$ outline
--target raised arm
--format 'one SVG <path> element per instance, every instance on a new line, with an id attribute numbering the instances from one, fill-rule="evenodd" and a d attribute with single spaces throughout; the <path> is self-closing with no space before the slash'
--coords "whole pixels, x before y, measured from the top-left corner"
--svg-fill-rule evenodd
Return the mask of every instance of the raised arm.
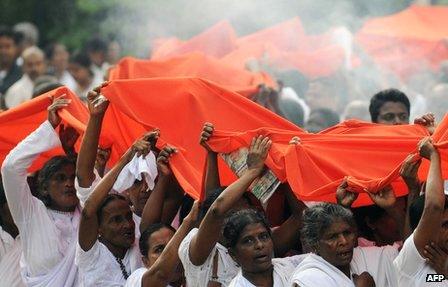
<path id="1" fill-rule="evenodd" d="M 79 246 L 85 251 L 90 250 L 96 241 L 98 236 L 98 228 L 99 224 L 97 214 L 99 207 L 112 188 L 119 174 L 126 164 L 131 160 L 135 153 L 146 155 L 150 150 L 150 145 L 144 136 L 136 141 L 121 158 L 111 171 L 101 180 L 87 200 L 83 209 L 80 222 L 79 235 Z"/>
<path id="2" fill-rule="evenodd" d="M 425 194 L 425 204 L 422 216 L 414 233 L 414 242 L 419 253 L 424 257 L 424 249 L 427 244 L 437 239 L 438 232 L 434 232 L 441 228 L 441 219 L 444 211 L 445 201 L 445 197 L 443 185 L 443 180 L 441 172 L 441 162 L 439 153 L 433 144 L 431 138 L 424 138 L 419 144 L 419 152 L 421 156 L 429 160 L 430 160 L 430 165 L 427 180 Z"/>
<path id="3" fill-rule="evenodd" d="M 190 260 L 194 265 L 199 266 L 203 264 L 210 254 L 220 237 L 222 225 L 227 212 L 236 204 L 250 185 L 261 173 L 264 167 L 264 163 L 271 145 L 271 141 L 267 137 L 259 136 L 252 140 L 247 159 L 248 169 L 241 177 L 225 189 L 212 205 L 206 214 L 199 228 L 198 232 L 192 239 L 189 250 Z"/>
<path id="4" fill-rule="evenodd" d="M 213 124 L 209 123 L 205 123 L 202 131 L 200 139 L 200 143 L 204 148 L 207 152 L 206 167 L 205 182 L 204 186 L 205 190 L 204 193 L 206 196 L 212 191 L 220 187 L 220 182 L 218 166 L 218 162 L 217 153 L 212 150 L 209 146 L 207 142 L 213 134 L 214 128 Z"/>
<path id="5" fill-rule="evenodd" d="M 142 217 L 140 225 L 140 231 L 143 232 L 150 225 L 158 222 L 162 222 L 162 217 L 165 198 L 167 191 L 172 185 L 174 179 L 171 170 L 169 166 L 169 158 L 177 151 L 174 148 L 167 146 L 160 152 L 157 159 L 158 177 L 157 183 L 151 193 L 151 194 L 146 203 L 142 213 Z"/>
<path id="6" fill-rule="evenodd" d="M 106 111 L 109 103 L 108 101 L 99 101 L 100 91 L 101 88 L 107 85 L 107 83 L 103 83 L 102 85 L 89 92 L 87 96 L 88 104 L 90 115 L 85 134 L 81 146 L 77 162 L 76 176 L 80 187 L 86 188 L 90 188 L 95 178 L 94 170 L 95 166 L 98 146 L 102 123 Z"/>
<path id="7" fill-rule="evenodd" d="M 36 158 L 42 153 L 61 145 L 58 135 L 54 129 L 60 124 L 61 120 L 57 113 L 58 110 L 68 106 L 71 100 L 65 98 L 65 94 L 51 101 L 53 102 L 48 108 L 48 120 L 43 123 L 40 127 L 28 136 L 13 149 L 4 160 L 1 171 L 5 193 L 10 210 L 15 222 L 18 224 L 26 220 L 34 214 L 36 198 L 32 196 L 30 189 L 27 182 L 27 173 L 28 169 Z"/>
<path id="8" fill-rule="evenodd" d="M 165 287 L 170 283 L 169 281 L 173 273 L 180 262 L 178 254 L 179 245 L 195 224 L 199 213 L 199 205 L 198 201 L 195 201 L 192 208 L 187 216 L 165 248 L 160 256 L 147 272 L 144 273 L 142 280 L 142 287 Z"/>
<path id="9" fill-rule="evenodd" d="M 274 244 L 274 251 L 276 257 L 281 257 L 285 255 L 288 251 L 298 246 L 299 242 L 299 233 L 302 226 L 302 217 L 303 211 L 306 207 L 304 203 L 296 198 L 288 184 L 288 189 L 286 193 L 286 197 L 288 205 L 292 213 L 288 219 L 284 223 L 278 227 L 273 229 L 272 233 L 272 237 Z"/>
<path id="10" fill-rule="evenodd" d="M 417 175 L 418 170 L 421 164 L 421 159 L 417 160 L 418 161 L 414 160 L 416 154 L 411 154 L 406 158 L 402 167 L 400 171 L 400 174 L 408 187 L 409 192 L 407 197 L 406 206 L 405 220 L 404 225 L 403 238 L 405 239 L 411 235 L 410 218 L 409 213 L 410 207 L 412 203 L 419 195 L 422 185 L 418 180 Z M 409 177 L 417 179 L 409 181 L 405 178 Z M 415 174 L 415 176 L 412 175 Z"/>

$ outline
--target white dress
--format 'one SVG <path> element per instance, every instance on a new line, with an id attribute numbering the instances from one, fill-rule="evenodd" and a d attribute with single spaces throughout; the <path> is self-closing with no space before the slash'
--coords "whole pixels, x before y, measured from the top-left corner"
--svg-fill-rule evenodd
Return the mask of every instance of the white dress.
<path id="1" fill-rule="evenodd" d="M 78 270 L 74 262 L 80 216 L 79 208 L 70 213 L 58 212 L 47 208 L 43 203 L 32 195 L 27 182 L 27 170 L 37 156 L 44 152 L 61 145 L 57 134 L 49 122 L 45 121 L 40 127 L 21 142 L 10 152 L 3 163 L 2 170 L 4 188 L 9 207 L 13 218 L 19 230 L 22 248 L 21 270 L 25 283 L 29 286 L 78 286 L 77 281 Z"/>
<path id="2" fill-rule="evenodd" d="M 29 76 L 25 74 L 7 90 L 5 94 L 5 101 L 6 107 L 10 109 L 15 107 L 26 101 L 31 99 L 34 85 L 33 81 L 29 77 Z"/>
<path id="3" fill-rule="evenodd" d="M 395 260 L 393 264 L 397 273 L 398 279 L 398 287 L 425 287 L 423 286 L 433 287 L 448 286 L 448 280 L 444 280 L 443 282 L 426 282 L 426 278 L 428 274 L 436 274 L 437 272 L 426 263 L 424 258 L 420 254 L 417 249 L 414 242 L 414 234 L 413 234 L 407 238 L 399 254 Z"/>
<path id="4" fill-rule="evenodd" d="M 237 264 L 228 253 L 227 248 L 218 243 L 217 243 L 203 265 L 199 266 L 195 266 L 191 261 L 189 255 L 189 249 L 192 238 L 198 232 L 198 228 L 193 228 L 180 244 L 178 252 L 179 257 L 183 265 L 186 279 L 186 286 L 206 286 L 212 277 L 213 269 L 213 259 L 215 252 L 219 252 L 217 273 L 218 281 L 224 286 L 228 286 L 232 280 L 237 274 L 239 270 Z"/>
<path id="5" fill-rule="evenodd" d="M 384 247 L 358 247 L 354 249 L 352 260 L 350 264 L 350 270 L 351 274 L 360 274 L 364 272 L 368 272 L 376 282 L 376 286 L 387 287 L 397 287 L 397 277 L 392 265 L 394 260 L 398 253 L 398 249 L 393 246 L 386 246 Z M 310 287 L 314 286 L 325 287 L 339 286 L 344 287 L 355 287 L 353 281 L 337 268 L 316 254 L 310 253 L 299 265 L 294 272 L 291 279 L 291 285 L 296 284 L 302 287 Z"/>
<path id="6" fill-rule="evenodd" d="M 273 269 L 273 287 L 290 287 L 290 279 L 292 274 L 294 270 L 308 255 L 298 255 L 296 256 L 281 258 L 276 258 L 272 259 Z M 241 270 L 240 270 L 235 278 L 230 283 L 229 287 L 256 287 L 244 277 Z"/>

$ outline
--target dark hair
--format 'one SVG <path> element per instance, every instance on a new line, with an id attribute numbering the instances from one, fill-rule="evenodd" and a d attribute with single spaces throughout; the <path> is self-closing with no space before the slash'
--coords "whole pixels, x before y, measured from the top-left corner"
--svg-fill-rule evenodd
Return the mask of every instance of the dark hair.
<path id="1" fill-rule="evenodd" d="M 185 218 L 189 213 L 193 205 L 194 201 L 194 199 L 187 194 L 185 194 L 182 200 L 182 203 L 179 212 L 179 224 L 183 224 L 182 223 Z"/>
<path id="2" fill-rule="evenodd" d="M 372 97 L 370 101 L 369 110 L 371 117 L 372 122 L 376 123 L 378 120 L 379 112 L 382 106 L 387 102 L 398 102 L 404 104 L 409 115 L 410 112 L 410 102 L 406 94 L 401 91 L 397 89 L 392 88 L 390 89 L 383 90 L 377 93 Z"/>
<path id="3" fill-rule="evenodd" d="M 375 223 L 384 216 L 388 216 L 387 215 L 386 211 L 380 207 L 376 205 L 372 205 L 370 206 L 360 207 L 353 210 L 354 217 L 358 227 L 360 234 L 370 240 L 374 240 L 374 235 L 372 229 L 367 225 L 366 218 L 369 218 L 371 223 Z"/>
<path id="4" fill-rule="evenodd" d="M 46 55 L 46 58 L 50 60 L 53 58 L 56 48 L 56 47 L 61 46 L 63 46 L 65 49 L 65 45 L 57 42 L 52 42 L 54 43 L 51 43 L 46 47 L 44 51 Z"/>
<path id="5" fill-rule="evenodd" d="M 319 242 L 324 232 L 335 220 L 340 219 L 344 220 L 351 226 L 356 227 L 356 224 L 354 220 L 353 215 L 351 211 L 339 205 L 331 203 L 320 203 L 316 205 L 304 210 L 303 215 L 303 227 L 301 231 L 302 243 L 305 249 L 316 250 Z"/>
<path id="6" fill-rule="evenodd" d="M 412 202 L 410 206 L 409 211 L 410 226 L 412 230 L 415 230 L 418 225 L 423 213 L 425 204 L 425 195 L 423 194 L 418 197 Z M 444 209 L 448 209 L 448 197 L 446 194 L 445 196 L 445 200 Z"/>
<path id="7" fill-rule="evenodd" d="M 103 219 L 103 209 L 111 202 L 117 200 L 123 200 L 129 203 L 128 199 L 122 195 L 121 194 L 113 193 L 109 193 L 98 208 L 97 213 L 98 222 L 101 223 Z"/>
<path id="8" fill-rule="evenodd" d="M 87 53 L 92 52 L 101 52 L 106 53 L 108 48 L 106 42 L 100 38 L 92 38 L 87 42 L 85 46 L 85 50 Z"/>
<path id="9" fill-rule="evenodd" d="M 229 248 L 236 246 L 238 239 L 244 228 L 250 224 L 255 224 L 259 223 L 263 225 L 267 230 L 269 234 L 271 234 L 270 227 L 266 218 L 262 213 L 254 209 L 243 209 L 231 214 L 226 220 L 224 225 L 223 234 L 225 241 L 226 247 Z"/>
<path id="10" fill-rule="evenodd" d="M 60 155 L 61 156 L 55 156 L 46 162 L 42 168 L 39 172 L 38 177 L 38 181 L 39 199 L 48 207 L 51 203 L 51 198 L 48 192 L 48 184 L 52 176 L 59 170 L 65 166 L 70 165 L 76 166 L 75 160 L 69 157 Z"/>
<path id="11" fill-rule="evenodd" d="M 6 203 L 7 203 L 7 202 L 4 189 L 2 181 L 1 173 L 0 175 L 0 206 Z M 1 221 L 1 217 L 0 219 Z"/>
<path id="12" fill-rule="evenodd" d="M 175 233 L 176 231 L 172 226 L 164 223 L 156 223 L 149 225 L 146 229 L 141 235 L 139 241 L 139 248 L 142 256 L 146 257 L 150 248 L 148 241 L 152 234 L 164 228 L 166 228 L 174 232 Z"/>
<path id="13" fill-rule="evenodd" d="M 1 25 L 0 28 L 0 37 L 4 37 L 12 39 L 16 45 L 19 44 L 19 43 L 21 39 L 21 35 L 18 35 L 20 34 L 15 32 L 9 27 Z"/>
<path id="14" fill-rule="evenodd" d="M 75 64 L 76 64 L 87 69 L 92 76 L 94 75 L 92 70 L 91 69 L 91 65 L 92 63 L 90 59 L 87 54 L 76 52 L 78 53 L 74 53 L 70 59 L 70 63 Z"/>

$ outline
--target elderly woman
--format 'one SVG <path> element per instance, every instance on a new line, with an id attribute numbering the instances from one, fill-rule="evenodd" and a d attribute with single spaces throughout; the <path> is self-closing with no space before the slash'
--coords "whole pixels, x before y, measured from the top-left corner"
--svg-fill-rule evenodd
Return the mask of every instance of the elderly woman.
<path id="1" fill-rule="evenodd" d="M 392 263 L 397 254 L 397 249 L 391 246 L 381 247 L 355 247 L 357 239 L 356 225 L 351 211 L 339 205 L 328 203 L 322 203 L 305 210 L 303 218 L 302 243 L 311 253 L 299 264 L 292 277 L 292 286 L 308 287 L 315 286 L 323 287 L 338 286 L 397 286 L 397 280 Z"/>
<path id="2" fill-rule="evenodd" d="M 272 259 L 274 252 L 274 244 L 272 238 L 271 231 L 266 219 L 260 212 L 252 209 L 245 209 L 233 213 L 227 220 L 223 232 L 228 250 L 229 254 L 234 260 L 241 267 L 237 275 L 231 282 L 229 287 L 244 286 L 244 287 L 261 286 L 277 286 L 275 287 L 289 286 L 289 279 L 296 266 L 304 259 L 305 255 L 300 255 L 289 257 Z"/>

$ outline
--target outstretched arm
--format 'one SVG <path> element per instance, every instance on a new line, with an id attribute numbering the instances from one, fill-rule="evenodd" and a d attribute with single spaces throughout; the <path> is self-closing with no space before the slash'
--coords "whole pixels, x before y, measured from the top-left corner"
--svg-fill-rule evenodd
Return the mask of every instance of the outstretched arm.
<path id="1" fill-rule="evenodd" d="M 195 201 L 192 208 L 187 216 L 165 248 L 160 256 L 149 270 L 144 273 L 142 280 L 142 287 L 163 287 L 168 286 L 171 276 L 180 262 L 178 254 L 179 245 L 194 225 L 197 219 L 199 211 L 199 205 L 198 201 Z"/>
<path id="2" fill-rule="evenodd" d="M 220 187 L 220 183 L 218 166 L 218 162 L 217 153 L 212 150 L 209 146 L 207 142 L 213 134 L 214 128 L 213 124 L 209 123 L 205 123 L 202 131 L 200 139 L 200 143 L 204 148 L 207 152 L 206 166 L 205 183 L 204 187 L 205 189 L 204 193 L 206 196 L 212 191 Z"/>
<path id="3" fill-rule="evenodd" d="M 225 189 L 212 205 L 206 214 L 199 228 L 198 232 L 192 239 L 189 250 L 190 260 L 194 265 L 199 266 L 203 264 L 210 254 L 219 238 L 225 215 L 238 201 L 253 181 L 260 175 L 264 168 L 264 162 L 267 156 L 271 143 L 268 137 L 258 136 L 252 140 L 247 160 L 248 169 L 241 177 Z"/>
<path id="4" fill-rule="evenodd" d="M 100 90 L 103 87 L 107 85 L 107 83 L 103 83 L 102 85 L 89 92 L 87 96 L 90 115 L 85 134 L 81 146 L 77 162 L 76 176 L 80 187 L 86 188 L 90 188 L 95 178 L 94 171 L 101 128 L 103 119 L 109 103 L 108 101 L 99 102 Z"/>
<path id="5" fill-rule="evenodd" d="M 425 203 L 423 213 L 418 225 L 414 233 L 414 242 L 417 249 L 422 256 L 424 256 L 424 248 L 432 241 L 436 241 L 438 234 L 435 230 L 440 230 L 441 226 L 441 219 L 444 211 L 445 201 L 445 197 L 443 185 L 443 180 L 441 172 L 441 162 L 439 153 L 433 144 L 431 138 L 424 138 L 419 145 L 419 152 L 421 156 L 429 160 L 430 160 L 430 165 L 427 180 L 425 194 Z"/>
<path id="6" fill-rule="evenodd" d="M 114 167 L 100 182 L 96 187 L 85 203 L 85 205 L 82 211 L 79 230 L 79 246 L 85 251 L 90 250 L 96 241 L 98 236 L 98 230 L 99 224 L 97 216 L 97 210 L 112 188 L 118 176 L 127 163 L 131 160 L 135 153 L 146 155 L 150 150 L 150 144 L 146 140 L 145 135 L 134 143 L 132 147 L 126 152 Z"/>

